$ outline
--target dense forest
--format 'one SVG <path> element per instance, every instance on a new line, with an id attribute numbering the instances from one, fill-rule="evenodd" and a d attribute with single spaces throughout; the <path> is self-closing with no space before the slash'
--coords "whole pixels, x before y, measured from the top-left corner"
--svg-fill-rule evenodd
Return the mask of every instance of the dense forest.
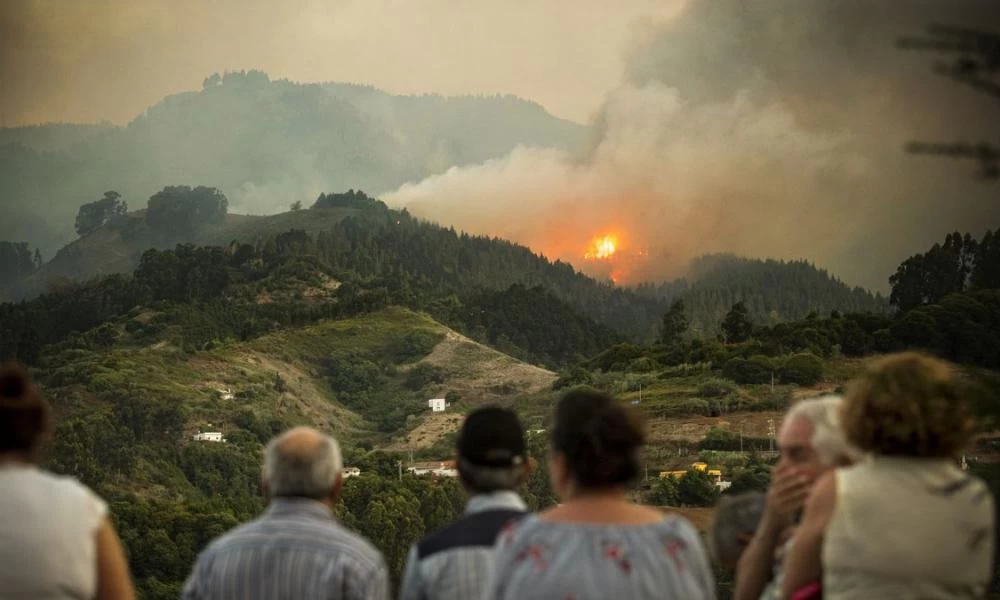
<path id="1" fill-rule="evenodd" d="M 183 176 L 186 181 L 207 182 L 226 191 L 240 213 L 267 214 L 288 208 L 283 198 L 308 196 L 325 189 L 358 187 L 382 193 L 456 165 L 475 163 L 504 155 L 519 144 L 573 148 L 582 138 L 584 127 L 551 116 L 538 104 L 509 96 L 447 98 L 439 96 L 394 96 L 370 87 L 341 84 L 303 84 L 271 79 L 260 71 L 217 74 L 206 79 L 202 90 L 168 96 L 123 127 L 50 125 L 0 130 L 0 200 L 6 215 L 0 223 L 0 239 L 25 241 L 49 256 L 72 239 L 74 215 L 83 198 L 98 198 L 105 190 L 114 189 L 127 199 L 144 199 Z M 143 204 L 130 202 L 134 210 Z"/>
<path id="2" fill-rule="evenodd" d="M 699 336 L 712 336 L 718 331 L 720 323 L 733 304 L 741 300 L 747 308 L 752 319 L 759 324 L 771 324 L 803 318 L 813 312 L 824 314 L 834 310 L 842 312 L 883 312 L 889 308 L 885 298 L 858 287 L 851 288 L 822 270 L 805 261 L 756 260 L 727 255 L 707 255 L 692 261 L 687 278 L 655 286 L 647 284 L 638 287 L 639 293 L 667 299 L 683 298 L 690 323 L 690 333 Z"/>

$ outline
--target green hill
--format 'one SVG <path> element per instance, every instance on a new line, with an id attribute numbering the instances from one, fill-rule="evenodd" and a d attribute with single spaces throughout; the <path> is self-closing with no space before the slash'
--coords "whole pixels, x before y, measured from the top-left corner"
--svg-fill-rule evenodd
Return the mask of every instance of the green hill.
<path id="1" fill-rule="evenodd" d="M 270 80 L 264 72 L 252 71 L 209 77 L 200 91 L 179 93 L 165 98 L 124 126 L 79 126 L 62 124 L 0 130 L 0 204 L 6 215 L 0 223 L 0 239 L 28 242 L 48 256 L 73 238 L 73 219 L 79 206 L 112 189 L 120 192 L 133 209 L 141 209 L 150 195 L 165 186 L 187 181 L 223 188 L 237 213 L 265 214 L 286 210 L 291 202 L 331 189 L 360 188 L 380 193 L 458 165 L 474 163 L 505 155 L 518 144 L 573 148 L 583 139 L 584 127 L 549 115 L 539 104 L 509 96 L 447 98 L 435 95 L 396 96 L 368 87 L 343 84 L 300 84 L 284 80 Z"/>

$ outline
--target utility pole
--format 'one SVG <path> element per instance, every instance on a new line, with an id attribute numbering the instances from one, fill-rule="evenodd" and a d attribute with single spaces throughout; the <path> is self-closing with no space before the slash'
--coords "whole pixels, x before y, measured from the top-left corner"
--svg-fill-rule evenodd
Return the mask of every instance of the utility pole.
<path id="1" fill-rule="evenodd" d="M 398 477 L 401 482 L 402 476 L 402 461 L 398 459 L 397 463 L 398 469 Z"/>

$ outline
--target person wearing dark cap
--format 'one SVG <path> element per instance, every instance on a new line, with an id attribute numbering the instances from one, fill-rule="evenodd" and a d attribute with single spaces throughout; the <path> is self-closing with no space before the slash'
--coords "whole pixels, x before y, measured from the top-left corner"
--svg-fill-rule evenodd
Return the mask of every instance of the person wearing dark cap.
<path id="1" fill-rule="evenodd" d="M 527 507 L 515 490 L 528 475 L 528 460 L 523 430 L 515 412 L 497 407 L 485 407 L 468 415 L 460 432 L 457 445 L 457 464 L 460 480 L 470 496 L 463 516 L 441 530 L 425 537 L 411 548 L 401 588 L 400 600 L 470 600 L 481 596 L 492 573 L 494 542 L 505 524 L 524 516 Z"/>

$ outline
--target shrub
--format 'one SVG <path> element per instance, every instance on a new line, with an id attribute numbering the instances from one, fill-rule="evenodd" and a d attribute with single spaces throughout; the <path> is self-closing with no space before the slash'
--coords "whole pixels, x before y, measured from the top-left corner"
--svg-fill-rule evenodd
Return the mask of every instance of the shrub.
<path id="1" fill-rule="evenodd" d="M 698 390 L 698 396 L 706 398 L 715 398 L 725 396 L 736 392 L 738 388 L 734 382 L 727 379 L 717 378 L 710 378 L 700 384 Z"/>
<path id="2" fill-rule="evenodd" d="M 433 383 L 443 383 L 446 377 L 444 371 L 439 367 L 426 364 L 419 364 L 408 372 L 405 382 L 405 386 L 410 390 L 417 391 Z"/>
<path id="3" fill-rule="evenodd" d="M 562 373 L 552 386 L 552 390 L 558 390 L 579 385 L 589 385 L 593 383 L 593 378 L 590 372 L 581 367 L 575 367 L 569 371 Z"/>
<path id="4" fill-rule="evenodd" d="M 806 353 L 791 356 L 779 370 L 779 378 L 784 383 L 795 384 L 805 386 L 813 386 L 821 380 L 823 373 L 823 363 L 820 358 L 812 354 Z"/>
<path id="5" fill-rule="evenodd" d="M 770 382 L 773 370 L 773 366 L 768 358 L 760 355 L 756 355 L 748 359 L 736 358 L 729 359 L 723 366 L 722 371 L 725 377 L 741 384 L 758 384 Z"/>
<path id="6" fill-rule="evenodd" d="M 660 506 L 677 506 L 680 502 L 678 490 L 678 483 L 676 479 L 668 476 L 657 479 L 652 485 L 649 499 L 652 504 Z"/>
<path id="7" fill-rule="evenodd" d="M 719 492 L 712 479 L 706 472 L 691 469 L 679 479 L 677 486 L 679 503 L 688 506 L 697 506 L 704 507 L 713 505 L 718 498 Z"/>

